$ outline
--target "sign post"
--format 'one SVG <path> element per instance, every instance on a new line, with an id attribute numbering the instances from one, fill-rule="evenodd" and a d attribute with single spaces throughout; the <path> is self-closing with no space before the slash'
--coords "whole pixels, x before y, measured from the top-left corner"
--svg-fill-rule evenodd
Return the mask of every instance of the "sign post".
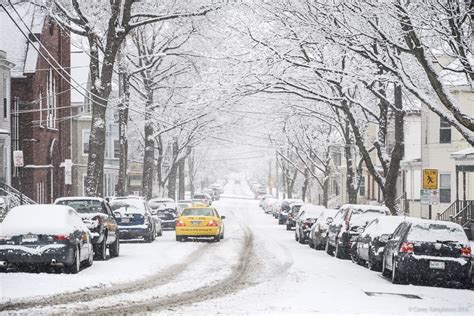
<path id="1" fill-rule="evenodd" d="M 423 189 L 421 192 L 420 201 L 421 199 L 422 204 L 429 204 L 429 219 L 432 219 L 432 204 L 439 204 L 438 183 L 438 169 L 423 169 Z"/>
<path id="2" fill-rule="evenodd" d="M 24 165 L 24 160 L 23 151 L 21 150 L 16 150 L 14 151 L 13 152 L 13 159 L 14 167 L 23 167 Z"/>

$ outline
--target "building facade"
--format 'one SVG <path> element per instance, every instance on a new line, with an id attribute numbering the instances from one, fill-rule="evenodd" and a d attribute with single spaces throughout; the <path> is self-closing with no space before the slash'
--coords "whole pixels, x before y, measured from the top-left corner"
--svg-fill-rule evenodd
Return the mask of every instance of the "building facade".
<path id="1" fill-rule="evenodd" d="M 11 158 L 12 154 L 11 149 L 11 125 L 10 110 L 11 98 L 10 94 L 11 78 L 11 69 L 13 68 L 14 64 L 7 59 L 7 53 L 0 49 L 0 98 L 1 102 L 0 113 L 0 181 L 10 185 L 11 183 Z"/>
<path id="2" fill-rule="evenodd" d="M 12 149 L 23 151 L 24 163 L 23 167 L 17 167 L 12 169 L 12 185 L 29 197 L 39 203 L 49 203 L 58 197 L 70 195 L 71 187 L 65 183 L 64 161 L 71 158 L 71 147 L 70 134 L 71 130 L 70 85 L 69 77 L 70 61 L 70 34 L 61 28 L 40 7 L 27 3 L 19 3 L 8 13 L 19 16 L 13 20 L 4 12 L 0 12 L 1 27 L 0 40 L 0 49 L 5 50 L 15 64 L 11 74 L 11 127 Z"/>

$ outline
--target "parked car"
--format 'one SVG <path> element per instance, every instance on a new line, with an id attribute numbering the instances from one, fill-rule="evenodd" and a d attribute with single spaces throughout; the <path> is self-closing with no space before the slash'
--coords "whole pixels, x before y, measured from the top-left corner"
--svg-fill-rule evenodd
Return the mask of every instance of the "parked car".
<path id="1" fill-rule="evenodd" d="M 210 238 L 217 242 L 224 238 L 224 224 L 222 220 L 226 217 L 224 216 L 220 216 L 216 209 L 212 207 L 193 207 L 184 209 L 180 217 L 176 221 L 176 241 L 184 241 L 189 238 Z"/>
<path id="2" fill-rule="evenodd" d="M 331 254 L 335 253 L 336 258 L 348 258 L 349 256 L 352 243 L 362 232 L 369 222 L 378 217 L 389 215 L 391 214 L 388 208 L 384 206 L 363 205 L 355 204 L 346 204 L 341 207 L 335 217 L 333 222 L 329 225 L 326 246 L 326 253 Z"/>
<path id="3" fill-rule="evenodd" d="M 270 214 L 275 218 L 279 217 L 278 216 L 279 211 L 280 213 L 282 202 L 283 204 L 283 200 L 279 199 L 278 199 L 274 201 L 273 202 L 270 207 L 271 209 Z"/>
<path id="4" fill-rule="evenodd" d="M 162 205 L 166 203 L 174 203 L 174 200 L 170 198 L 153 198 L 148 201 L 148 205 L 152 210 L 156 210 L 157 209 Z"/>
<path id="5" fill-rule="evenodd" d="M 321 215 L 325 209 L 323 206 L 307 204 L 301 205 L 301 207 L 297 217 L 296 216 L 295 236 L 295 240 L 302 244 L 306 243 L 308 241 L 310 232 L 312 226 L 317 220 Z"/>
<path id="6" fill-rule="evenodd" d="M 297 214 L 301 208 L 305 204 L 301 202 L 297 202 L 293 203 L 290 203 L 289 208 L 285 208 L 285 209 L 282 207 L 278 215 L 278 224 L 281 225 L 287 225 L 287 231 L 288 229 L 288 218 L 290 213 Z"/>
<path id="7" fill-rule="evenodd" d="M 382 271 L 383 276 L 391 276 L 392 283 L 407 283 L 413 281 L 423 281 L 431 284 L 456 282 L 467 288 L 471 288 L 471 248 L 466 233 L 460 225 L 453 222 L 407 218 L 407 220 L 400 224 L 389 238 L 384 249 Z"/>
<path id="8" fill-rule="evenodd" d="M 380 271 L 382 267 L 383 256 L 384 248 L 389 236 L 391 236 L 395 230 L 402 222 L 406 220 L 406 217 L 402 216 L 383 216 L 375 219 L 367 225 L 362 234 L 356 240 L 352 247 L 351 256 L 354 262 L 365 265 L 366 263 L 370 270 Z"/>
<path id="9" fill-rule="evenodd" d="M 290 230 L 296 226 L 296 219 L 298 215 L 303 204 L 304 203 L 295 203 L 291 205 L 291 208 L 289 212 L 287 213 L 286 218 L 286 230 Z"/>
<path id="10" fill-rule="evenodd" d="M 265 213 L 268 214 L 272 213 L 273 204 L 274 204 L 279 200 L 273 197 L 269 197 L 264 200 L 262 204 L 262 207 Z"/>
<path id="11" fill-rule="evenodd" d="M 310 236 L 308 240 L 309 246 L 317 250 L 322 250 L 325 248 L 327 236 L 327 232 L 329 225 L 333 220 L 338 211 L 337 209 L 325 209 L 318 218 L 315 224 L 311 227 Z"/>
<path id="12" fill-rule="evenodd" d="M 77 212 L 91 232 L 95 258 L 101 260 L 107 260 L 107 247 L 109 250 L 110 257 L 118 257 L 120 248 L 119 237 L 119 229 L 115 217 L 109 204 L 105 199 L 93 197 L 65 197 L 56 199 L 55 204 L 58 205 L 64 205 L 72 207 Z"/>
<path id="13" fill-rule="evenodd" d="M 199 194 L 194 194 L 193 199 L 192 197 L 193 202 L 196 201 L 201 201 L 204 205 L 209 206 L 211 206 L 212 202 L 212 198 L 209 194 L 205 193 L 197 193 Z"/>
<path id="14" fill-rule="evenodd" d="M 262 195 L 261 197 L 260 195 L 259 207 L 261 207 L 263 209 L 267 199 L 269 198 L 273 198 L 273 196 L 271 195 Z"/>
<path id="15" fill-rule="evenodd" d="M 115 215 L 121 233 L 120 235 L 120 239 L 131 239 L 142 238 L 146 242 L 154 242 L 156 235 L 161 236 L 162 232 L 161 221 L 157 221 L 152 217 L 151 210 L 145 200 L 137 199 L 121 199 L 119 200 L 115 200 L 110 203 L 112 209 Z"/>
<path id="16" fill-rule="evenodd" d="M 0 240 L 0 269 L 4 271 L 10 268 L 19 267 L 37 268 L 45 266 L 63 267 L 66 272 L 75 273 L 79 272 L 81 265 L 91 266 L 93 262 L 93 250 L 91 233 L 75 210 L 69 206 L 51 205 L 25 205 L 11 209 L 0 226 L 1 235 Z"/>

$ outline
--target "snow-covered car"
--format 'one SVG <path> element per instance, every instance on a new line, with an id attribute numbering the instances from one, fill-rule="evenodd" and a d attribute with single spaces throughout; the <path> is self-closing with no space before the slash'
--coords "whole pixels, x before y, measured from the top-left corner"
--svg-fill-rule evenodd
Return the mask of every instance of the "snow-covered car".
<path id="1" fill-rule="evenodd" d="M 156 236 L 161 236 L 162 234 L 161 220 L 156 221 L 153 217 L 146 201 L 141 199 L 120 199 L 118 200 L 113 200 L 110 204 L 115 216 L 120 232 L 120 239 L 131 239 L 142 238 L 146 242 L 150 242 L 154 241 Z"/>
<path id="2" fill-rule="evenodd" d="M 204 205 L 209 206 L 212 204 L 212 198 L 209 194 L 205 193 L 196 193 L 198 194 L 194 194 L 193 199 L 192 197 L 193 202 L 196 201 L 201 201 Z"/>
<path id="3" fill-rule="evenodd" d="M 280 218 L 279 220 L 280 213 L 282 213 L 286 214 L 291 210 L 291 206 L 294 204 L 298 203 L 299 204 L 304 204 L 304 202 L 300 199 L 284 199 L 281 204 L 279 209 L 274 213 L 274 217 L 278 219 L 280 224 Z M 286 218 L 285 220 L 282 224 L 286 223 Z"/>
<path id="4" fill-rule="evenodd" d="M 170 198 L 153 198 L 148 201 L 148 206 L 153 210 L 155 210 L 162 206 L 164 204 L 168 203 L 172 203 L 176 202 L 172 199 Z"/>
<path id="5" fill-rule="evenodd" d="M 347 258 L 349 257 L 352 244 L 363 231 L 366 226 L 374 219 L 381 216 L 386 216 L 391 214 L 388 208 L 384 206 L 365 205 L 357 204 L 346 204 L 341 206 L 333 221 L 329 226 L 328 230 L 326 246 L 326 252 L 331 255 L 334 251 L 336 258 Z"/>
<path id="6" fill-rule="evenodd" d="M 264 205 L 267 198 L 272 198 L 272 195 L 264 194 L 266 195 L 262 195 L 260 196 L 259 207 L 263 208 L 263 204 Z"/>
<path id="7" fill-rule="evenodd" d="M 226 217 L 224 216 L 220 216 L 216 209 L 212 207 L 194 207 L 190 208 L 186 208 L 176 220 L 176 241 L 184 241 L 189 238 L 210 238 L 217 242 L 224 238 L 224 224 L 222 220 Z"/>
<path id="8" fill-rule="evenodd" d="M 392 283 L 407 283 L 411 281 L 422 281 L 435 284 L 441 282 L 457 282 L 466 288 L 471 288 L 471 250 L 469 240 L 461 225 L 451 222 L 408 218 L 399 225 L 390 237 L 385 246 L 383 257 L 382 274 L 386 276 L 391 276 Z"/>
<path id="9" fill-rule="evenodd" d="M 262 207 L 265 213 L 268 214 L 272 212 L 272 205 L 279 200 L 273 197 L 267 197 L 262 203 Z"/>
<path id="10" fill-rule="evenodd" d="M 73 273 L 79 272 L 81 265 L 90 266 L 93 262 L 93 247 L 91 241 L 91 233 L 75 210 L 69 206 L 49 205 L 27 205 L 15 207 L 11 210 L 0 225 L 0 268 L 5 271 L 7 268 L 20 267 L 39 268 L 47 266 L 63 267 L 66 272 Z"/>
<path id="11" fill-rule="evenodd" d="M 296 218 L 298 215 L 302 206 L 305 204 L 301 203 L 292 203 L 290 206 L 290 210 L 286 211 L 281 211 L 279 215 L 279 225 L 281 221 L 283 223 L 281 224 L 286 224 L 286 230 L 290 230 L 295 227 L 296 223 Z"/>
<path id="12" fill-rule="evenodd" d="M 90 197 L 64 197 L 56 199 L 54 204 L 59 205 L 64 205 L 72 207 L 77 212 L 91 232 L 95 258 L 101 260 L 107 260 L 107 247 L 109 250 L 110 257 L 118 257 L 120 248 L 119 239 L 119 229 L 111 208 L 108 202 L 104 198 Z"/>
<path id="13" fill-rule="evenodd" d="M 306 243 L 309 239 L 310 231 L 312 226 L 317 220 L 325 209 L 325 207 L 317 205 L 306 204 L 301 206 L 300 210 L 296 218 L 295 235 L 295 240 L 302 244 Z"/>
<path id="14" fill-rule="evenodd" d="M 338 211 L 337 209 L 325 209 L 321 215 L 320 215 L 315 224 L 312 225 L 308 242 L 309 246 L 317 250 L 323 250 L 326 244 L 327 232 L 329 225 L 333 220 Z"/>
<path id="15" fill-rule="evenodd" d="M 358 237 L 351 250 L 351 256 L 354 262 L 361 264 L 367 264 L 370 270 L 380 271 L 382 265 L 384 248 L 388 238 L 402 222 L 406 220 L 406 217 L 402 216 L 383 216 L 375 219 L 367 225 L 362 234 Z"/>
<path id="16" fill-rule="evenodd" d="M 176 213 L 174 212 L 170 212 L 166 210 L 162 211 L 159 211 L 157 214 L 161 221 L 162 229 L 169 229 L 174 230 L 176 226 Z"/>

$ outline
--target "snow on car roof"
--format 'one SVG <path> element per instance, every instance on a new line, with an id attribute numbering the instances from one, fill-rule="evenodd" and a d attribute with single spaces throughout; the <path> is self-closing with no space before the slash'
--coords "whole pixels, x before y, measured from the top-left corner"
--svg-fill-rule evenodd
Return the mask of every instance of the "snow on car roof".
<path id="1" fill-rule="evenodd" d="M 407 216 L 381 216 L 376 219 L 375 218 L 371 224 L 370 233 L 371 236 L 379 236 L 383 234 L 392 234 L 399 225 L 403 222 L 407 220 Z"/>
<path id="2" fill-rule="evenodd" d="M 132 207 L 137 208 L 141 210 L 145 211 L 145 209 L 144 200 L 136 199 L 132 198 L 130 199 L 122 199 L 114 200 L 110 202 L 111 207 L 131 206 Z"/>
<path id="3" fill-rule="evenodd" d="M 443 241 L 458 241 L 464 244 L 468 243 L 467 235 L 459 224 L 453 222 L 433 220 L 413 218 L 407 218 L 406 220 L 413 224 L 412 225 L 407 236 L 407 240 L 412 241 L 432 242 Z"/>
<path id="4" fill-rule="evenodd" d="M 69 201 L 86 200 L 90 200 L 102 202 L 106 200 L 102 199 L 104 198 L 96 197 L 78 196 L 76 197 L 67 197 L 57 198 L 54 203 L 55 204 L 56 204 L 60 201 Z"/>
<path id="5" fill-rule="evenodd" d="M 75 227 L 80 226 L 84 227 L 82 221 L 73 208 L 67 206 L 57 205 L 45 205 L 38 204 L 34 205 L 26 205 L 13 208 L 6 216 L 4 220 L 0 225 L 0 235 L 6 236 L 10 236 L 26 234 L 49 234 L 53 235 L 66 234 L 73 232 Z"/>
<path id="6" fill-rule="evenodd" d="M 380 205 L 376 205 L 356 204 L 344 204 L 346 205 L 342 205 L 341 208 L 345 208 L 349 207 L 355 209 L 365 211 L 373 210 L 376 211 L 380 211 L 386 213 L 390 213 L 390 211 L 386 206 Z"/>
<path id="7" fill-rule="evenodd" d="M 145 214 L 145 210 L 142 208 L 138 208 L 133 205 L 129 205 L 131 206 L 123 206 L 119 208 L 114 210 L 114 214 L 116 212 L 118 212 L 123 215 L 126 214 L 141 214 L 141 215 Z"/>

